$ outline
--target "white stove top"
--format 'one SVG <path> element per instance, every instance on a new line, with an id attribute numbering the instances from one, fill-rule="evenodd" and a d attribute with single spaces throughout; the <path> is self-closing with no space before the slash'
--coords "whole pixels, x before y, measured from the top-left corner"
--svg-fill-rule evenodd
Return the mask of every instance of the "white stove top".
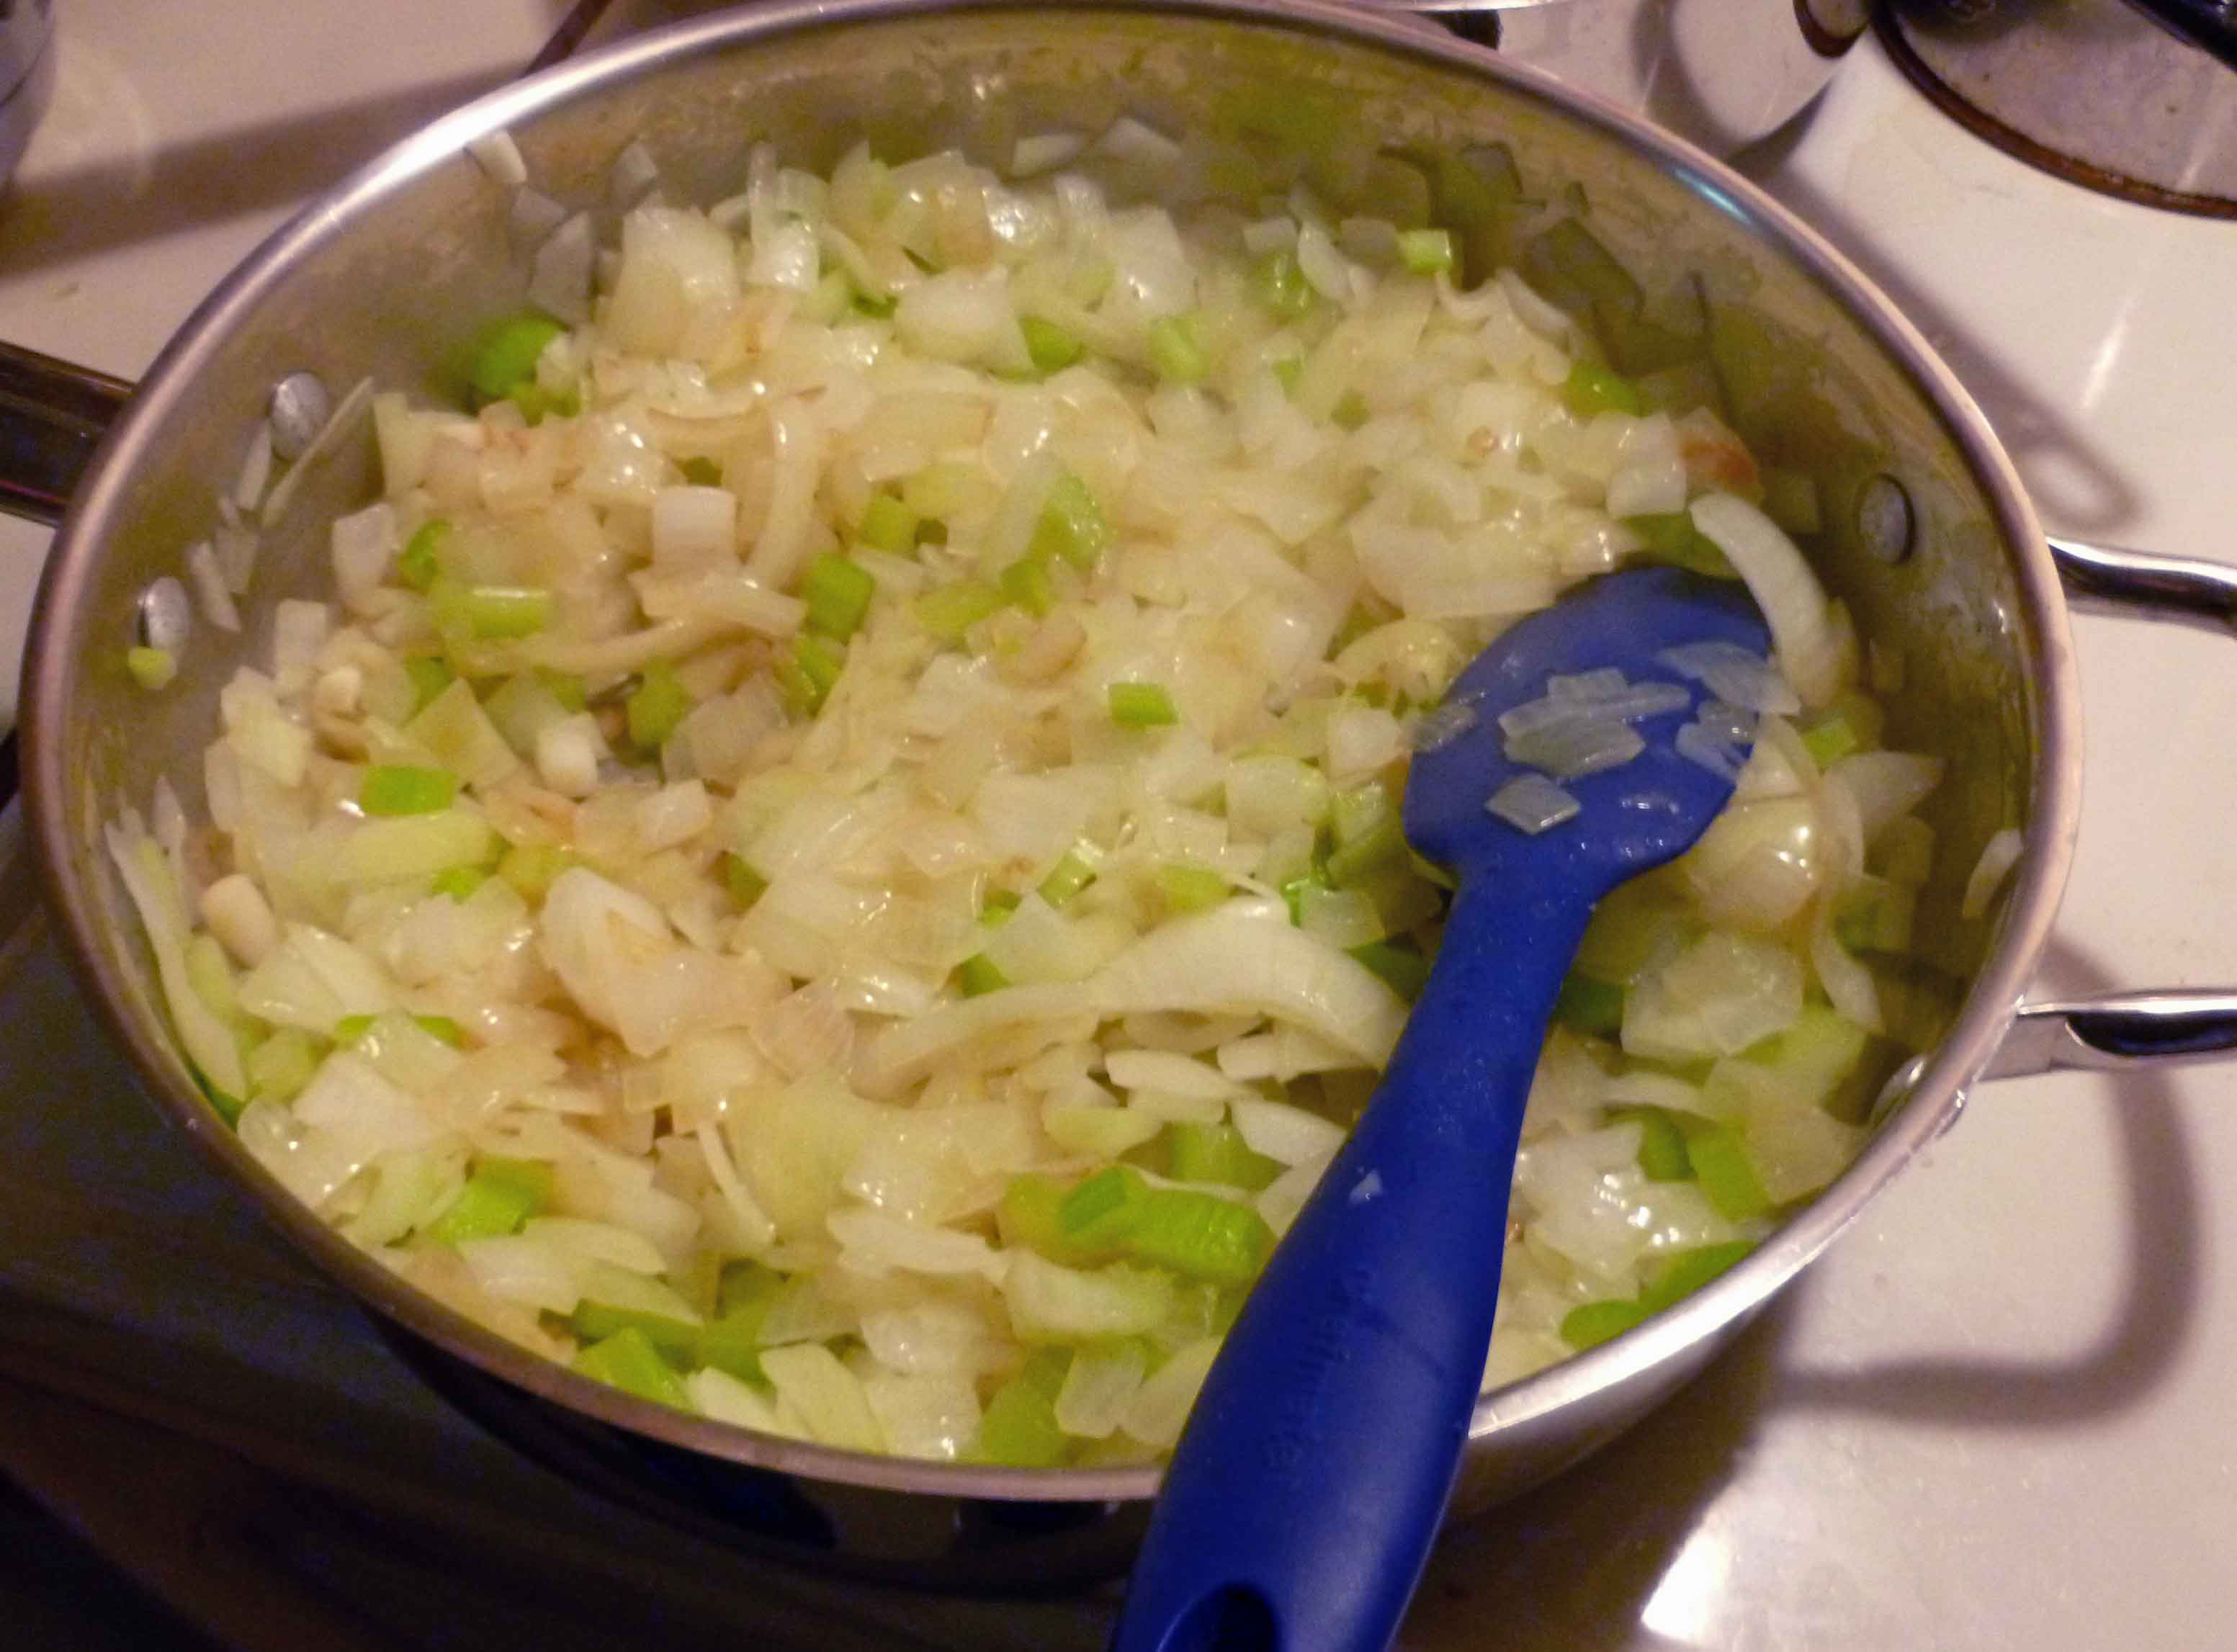
<path id="1" fill-rule="evenodd" d="M 1448 1540 L 1418 1603 L 1406 1645 L 1867 1652 L 1901 1648 L 2184 1648 L 2227 1644 L 2237 1592 L 2227 1534 L 2237 1526 L 2237 1084 L 2206 1067 L 2145 1080 L 2062 1079 L 1998 1084 L 1693 1392 L 1580 1471 Z M 2004 436 L 2054 530 L 2237 562 L 2237 470 L 2220 459 L 2237 406 L 2227 350 L 2237 228 L 2100 199 L 2006 159 L 1936 114 L 1867 39 L 1794 138 L 1759 150 L 1749 169 L 1878 277 L 1942 348 Z M 0 337 L 130 377 L 214 280 L 313 188 L 437 111 L 514 72 L 558 23 L 564 0 L 236 1 L 183 13 L 162 0 L 65 0 L 57 101 L 0 209 Z M 2078 630 L 2090 753 L 2082 841 L 2045 992 L 2237 981 L 2237 774 L 2226 758 L 2237 651 L 2227 640 L 2084 619 Z M 44 536 L 0 518 L 0 711 L 11 710 L 15 653 Z"/>

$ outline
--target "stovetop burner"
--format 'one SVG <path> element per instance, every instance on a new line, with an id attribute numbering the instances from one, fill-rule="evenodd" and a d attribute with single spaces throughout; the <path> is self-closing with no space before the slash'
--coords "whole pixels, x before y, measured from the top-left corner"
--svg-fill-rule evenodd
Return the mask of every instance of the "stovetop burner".
<path id="1" fill-rule="evenodd" d="M 1878 10 L 1878 28 L 1891 57 L 1930 98 L 1967 128 L 2035 166 L 2102 192 L 2145 204 L 2213 216 L 2237 216 L 2237 72 L 2122 0 L 1899 0 Z M 2223 0 L 2200 0 L 2180 10 L 2221 17 L 2217 38 L 2237 43 L 2237 22 Z"/>

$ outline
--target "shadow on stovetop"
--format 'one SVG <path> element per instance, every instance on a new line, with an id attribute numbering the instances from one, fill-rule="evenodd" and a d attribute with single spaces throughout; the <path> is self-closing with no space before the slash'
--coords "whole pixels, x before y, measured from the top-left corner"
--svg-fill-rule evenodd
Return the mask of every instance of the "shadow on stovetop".
<path id="1" fill-rule="evenodd" d="M 1730 158 L 1739 171 L 1765 184 L 1773 194 L 1860 267 L 1930 342 L 1981 408 L 2020 471 L 2036 508 L 2052 531 L 2086 536 L 2116 534 L 2140 516 L 2141 501 L 2133 483 L 2058 409 L 2045 403 L 1970 339 L 1840 204 L 1785 173 L 1769 177 L 1803 140 L 1811 126 L 1809 110 L 1778 131 Z"/>

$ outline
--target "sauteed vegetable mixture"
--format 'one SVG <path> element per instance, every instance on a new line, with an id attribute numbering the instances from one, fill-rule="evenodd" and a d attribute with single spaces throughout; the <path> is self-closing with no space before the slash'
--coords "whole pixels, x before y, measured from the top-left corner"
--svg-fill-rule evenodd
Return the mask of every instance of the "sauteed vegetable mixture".
<path id="1" fill-rule="evenodd" d="M 110 831 L 185 1053 L 249 1150 L 301 1200 L 400 1275 L 510 1339 L 640 1396 L 849 1449 L 1042 1466 L 1152 1460 L 1169 1448 L 1242 1297 L 1369 1094 L 1437 944 L 1446 885 L 1399 832 L 1408 758 L 1458 667 L 1508 622 L 1631 557 L 1745 577 L 1773 622 L 1780 668 L 1697 661 L 1752 749 L 1732 806 L 1691 854 L 1609 898 L 1587 935 L 1531 1094 L 1488 1386 L 1612 1336 L 1723 1270 L 1854 1155 L 1878 1079 L 1923 1031 L 1895 984 L 1934 841 L 1916 815 L 1938 765 L 1880 747 L 1894 658 L 1866 653 L 1778 523 L 1814 508 L 1803 477 L 1768 474 L 1686 386 L 1619 375 L 1587 331 L 1510 269 L 1463 287 L 1447 232 L 1330 214 L 1302 191 L 1243 212 L 1116 204 L 1060 137 L 1022 143 L 1008 179 L 947 155 L 890 166 L 859 148 L 823 179 L 754 154 L 743 193 L 703 211 L 645 195 L 595 261 L 586 219 L 546 242 L 531 310 L 485 333 L 465 406 L 373 398 L 385 497 L 332 524 L 333 600 L 280 602 L 267 651 L 225 688 L 200 824 L 167 791 Z M 1620 753 L 1623 721 L 1549 716 L 1531 748 L 1548 785 Z M 163 693 L 172 661 L 136 649 L 133 669 Z M 1164 142 L 1125 122 L 1100 147 Z"/>

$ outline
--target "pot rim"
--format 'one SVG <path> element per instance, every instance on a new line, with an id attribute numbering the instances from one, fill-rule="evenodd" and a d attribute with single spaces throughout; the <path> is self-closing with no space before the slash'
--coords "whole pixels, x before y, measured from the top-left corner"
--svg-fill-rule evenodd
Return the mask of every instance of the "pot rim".
<path id="1" fill-rule="evenodd" d="M 769 1437 L 630 1397 L 503 1339 L 406 1283 L 289 1195 L 220 1124 L 151 1021 L 129 1014 L 123 973 L 110 957 L 69 824 L 66 730 L 79 663 L 66 650 L 71 622 L 87 598 L 107 523 L 125 510 L 136 467 L 164 411 L 183 396 L 222 342 L 287 272 L 396 188 L 462 155 L 468 142 L 675 62 L 727 49 L 901 17 L 1046 10 L 1022 0 L 786 0 L 650 30 L 487 95 L 431 123 L 352 173 L 267 239 L 201 303 L 162 351 L 96 454 L 51 549 L 36 599 L 23 696 L 25 798 L 43 881 L 77 976 L 155 1099 L 300 1250 L 359 1298 L 447 1353 L 547 1400 L 630 1432 L 741 1464 L 843 1484 L 975 1499 L 1109 1503 L 1152 1496 L 1158 1469 L 1007 1469 L 863 1454 Z M 1752 1313 L 1816 1255 L 1910 1159 L 1951 1123 L 1999 1044 L 2050 932 L 2079 821 L 2080 711 L 2067 613 L 2049 548 L 2015 470 L 1979 408 L 1920 333 L 1862 272 L 1785 207 L 1721 163 L 1606 100 L 1406 19 L 1323 0 L 1101 0 L 1063 9 L 1087 13 L 1180 16 L 1348 42 L 1402 60 L 1504 82 L 1620 140 L 1766 241 L 1866 326 L 1932 405 L 1990 503 L 2015 565 L 2036 760 L 2020 869 L 1993 946 L 1947 1037 L 1927 1058 L 1907 1102 L 1838 1178 L 1734 1269 L 1635 1330 L 1478 1399 L 1469 1428 L 1470 1446 L 1643 1375 Z"/>

